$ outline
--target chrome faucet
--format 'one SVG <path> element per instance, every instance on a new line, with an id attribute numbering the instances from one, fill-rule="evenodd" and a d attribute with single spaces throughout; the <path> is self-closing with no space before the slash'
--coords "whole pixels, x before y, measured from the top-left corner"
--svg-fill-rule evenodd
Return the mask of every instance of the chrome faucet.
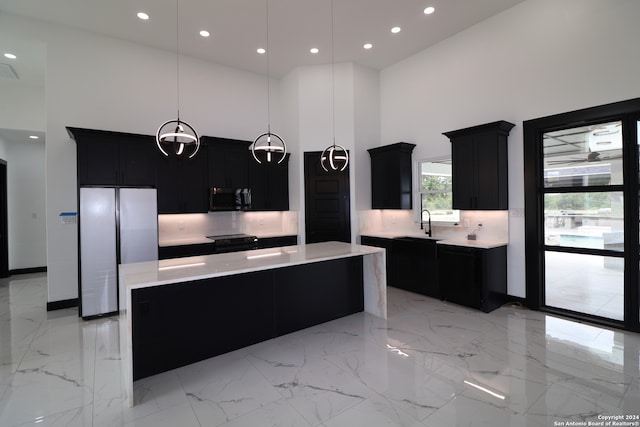
<path id="1" fill-rule="evenodd" d="M 427 209 L 422 209 L 421 214 L 420 230 L 424 229 L 424 221 L 422 220 L 424 211 L 425 212 L 427 212 L 428 216 L 428 230 L 425 230 L 425 234 L 426 234 L 430 237 L 432 237 L 431 217 L 430 211 Z"/>

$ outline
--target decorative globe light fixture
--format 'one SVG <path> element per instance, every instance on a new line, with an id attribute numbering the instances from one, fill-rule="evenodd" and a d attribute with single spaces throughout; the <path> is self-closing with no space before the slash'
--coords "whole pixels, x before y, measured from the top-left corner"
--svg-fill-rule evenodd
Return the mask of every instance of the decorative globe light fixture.
<path id="1" fill-rule="evenodd" d="M 180 88 L 179 45 L 179 0 L 176 0 L 176 78 L 177 82 L 176 86 L 177 100 L 177 119 L 164 122 L 158 129 L 156 133 L 156 143 L 158 148 L 163 155 L 167 157 L 171 155 L 179 156 L 186 155 L 192 159 L 200 149 L 200 142 L 198 134 L 192 126 L 186 122 L 180 119 Z"/>
<path id="2" fill-rule="evenodd" d="M 335 129 L 335 65 L 334 52 L 335 48 L 334 39 L 334 21 L 333 0 L 331 0 L 331 41 L 332 47 L 331 51 L 332 59 L 332 105 L 333 127 L 333 144 L 328 147 L 322 152 L 320 160 L 322 168 L 327 172 L 332 171 L 344 171 L 347 167 L 349 163 L 349 155 L 347 150 L 343 147 L 336 144 Z"/>
<path id="3" fill-rule="evenodd" d="M 282 137 L 277 134 L 271 132 L 270 113 L 270 69 L 269 58 L 270 54 L 269 47 L 269 1 L 266 0 L 266 61 L 267 83 L 267 113 L 268 131 L 258 136 L 250 146 L 253 158 L 259 163 L 265 162 L 269 163 L 273 161 L 280 163 L 284 160 L 287 152 L 286 145 Z"/>

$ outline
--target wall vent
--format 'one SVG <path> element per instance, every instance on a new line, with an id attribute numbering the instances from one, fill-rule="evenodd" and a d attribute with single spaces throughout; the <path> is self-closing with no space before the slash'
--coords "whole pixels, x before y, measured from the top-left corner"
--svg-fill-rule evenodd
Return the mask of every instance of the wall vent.
<path id="1" fill-rule="evenodd" d="M 0 77 L 19 80 L 19 78 L 17 74 L 11 65 L 3 63 L 0 63 Z"/>

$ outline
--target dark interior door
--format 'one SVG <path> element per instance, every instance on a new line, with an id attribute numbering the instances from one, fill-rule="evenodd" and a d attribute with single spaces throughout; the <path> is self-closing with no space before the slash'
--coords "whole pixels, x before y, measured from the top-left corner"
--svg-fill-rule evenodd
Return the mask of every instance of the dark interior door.
<path id="1" fill-rule="evenodd" d="M 349 167 L 341 172 L 335 171 L 327 172 L 322 169 L 320 162 L 321 152 L 304 152 L 305 187 L 305 217 L 306 243 L 329 241 L 351 242 L 350 221 L 350 198 Z"/>
<path id="2" fill-rule="evenodd" d="M 8 245 L 8 235 L 7 194 L 7 164 L 4 160 L 0 160 L 0 277 L 5 278 L 9 276 Z"/>

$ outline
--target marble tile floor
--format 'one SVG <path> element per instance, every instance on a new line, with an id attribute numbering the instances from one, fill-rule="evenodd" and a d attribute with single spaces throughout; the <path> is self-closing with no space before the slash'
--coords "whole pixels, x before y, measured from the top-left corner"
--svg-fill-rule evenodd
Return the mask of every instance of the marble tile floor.
<path id="1" fill-rule="evenodd" d="M 0 281 L 0 426 L 220 426 L 229 427 L 278 426 L 365 427 L 490 426 L 552 426 L 571 421 L 601 421 L 603 416 L 640 415 L 640 335 L 583 324 L 515 307 L 504 307 L 486 314 L 389 287 L 388 320 L 360 313 L 138 381 L 135 386 L 137 406 L 129 408 L 123 403 L 117 317 L 88 321 L 79 320 L 75 309 L 46 312 L 46 274 L 16 276 Z"/>

